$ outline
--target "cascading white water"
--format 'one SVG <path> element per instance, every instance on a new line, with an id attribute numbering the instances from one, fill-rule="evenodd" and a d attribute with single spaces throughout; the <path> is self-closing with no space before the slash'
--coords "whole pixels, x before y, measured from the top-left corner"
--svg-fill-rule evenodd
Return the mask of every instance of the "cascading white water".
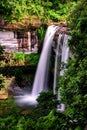
<path id="1" fill-rule="evenodd" d="M 27 105 L 30 104 L 28 105 L 33 105 L 37 104 L 36 98 L 38 97 L 39 93 L 45 90 L 46 90 L 47 85 L 48 71 L 49 65 L 50 55 L 51 51 L 52 43 L 54 36 L 55 33 L 60 27 L 53 25 L 52 25 L 48 27 L 44 41 L 43 47 L 40 59 L 38 65 L 36 73 L 34 82 L 32 92 L 30 95 L 26 95 L 26 94 L 23 96 L 17 97 L 16 95 L 16 104 L 21 105 L 23 105 L 27 103 Z"/>
<path id="2" fill-rule="evenodd" d="M 67 64 L 67 61 L 69 57 L 69 47 L 67 43 L 70 37 L 70 36 L 65 34 L 64 37 L 62 49 L 61 59 L 61 63 Z M 65 67 L 61 69 L 60 74 L 61 75 L 63 75 L 65 70 L 67 69 Z M 58 100 L 60 100 L 60 95 L 61 97 L 60 92 L 61 86 L 58 90 Z"/>
<path id="3" fill-rule="evenodd" d="M 69 48 L 67 44 L 67 43 L 69 39 L 71 37 L 65 34 L 60 34 L 58 38 L 57 50 L 55 58 L 55 66 L 54 71 L 55 69 L 54 74 L 54 87 L 53 85 L 54 94 L 56 94 L 57 79 L 58 75 L 57 77 L 57 73 L 58 69 L 57 71 L 58 65 L 58 60 L 59 62 L 58 58 L 59 58 L 61 54 L 61 57 L 60 62 L 67 63 L 67 61 L 69 57 Z M 56 107 L 58 107 L 57 110 L 60 111 L 64 111 L 65 109 L 65 104 L 61 104 Z M 57 99 L 60 100 L 60 95 L 61 97 L 60 93 L 60 90 L 61 86 L 59 86 L 58 91 L 58 95 Z M 63 75 L 66 68 L 64 68 L 60 71 L 60 75 Z"/>
<path id="4" fill-rule="evenodd" d="M 44 41 L 43 48 L 40 59 L 37 69 L 34 82 L 33 86 L 32 95 L 36 97 L 37 97 L 40 92 L 43 91 L 45 90 L 43 89 L 47 89 L 47 82 L 46 82 L 48 77 L 48 73 L 49 63 L 50 57 L 51 49 L 53 38 L 55 33 L 58 28 L 57 26 L 52 25 L 48 27 Z"/>
<path id="5" fill-rule="evenodd" d="M 58 76 L 57 75 L 58 69 L 57 71 L 58 67 L 58 61 L 59 63 L 58 57 L 59 59 L 61 54 L 61 57 L 60 62 L 67 63 L 67 61 L 69 57 L 69 48 L 67 44 L 68 40 L 70 37 L 69 35 L 63 34 L 59 34 L 57 45 L 55 58 L 55 62 L 54 73 L 54 77 L 53 90 L 55 95 L 56 93 L 57 79 Z M 63 75 L 65 68 L 60 71 L 60 75 Z"/>
<path id="6" fill-rule="evenodd" d="M 62 51 L 61 62 L 64 62 L 66 64 L 69 57 L 69 46 L 67 45 L 68 39 L 69 41 L 70 36 L 65 34 L 64 37 L 63 46 Z M 60 75 L 64 75 L 63 74 L 66 68 L 65 68 L 60 71 Z"/>
<path id="7" fill-rule="evenodd" d="M 61 42 L 62 34 L 60 34 L 58 38 L 57 45 L 55 53 L 56 55 L 55 56 L 55 60 L 54 73 L 54 77 L 53 90 L 54 94 L 56 94 L 56 91 L 57 79 L 58 76 L 57 75 L 58 69 L 57 71 L 58 65 L 58 58 L 60 54 L 59 52 L 60 50 L 59 51 Z"/>

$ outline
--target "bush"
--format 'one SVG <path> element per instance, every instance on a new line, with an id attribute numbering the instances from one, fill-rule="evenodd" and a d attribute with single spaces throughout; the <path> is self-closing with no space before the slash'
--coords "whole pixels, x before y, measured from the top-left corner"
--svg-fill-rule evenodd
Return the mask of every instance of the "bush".
<path id="1" fill-rule="evenodd" d="M 4 87 L 5 85 L 5 78 L 1 73 L 0 75 L 0 89 Z"/>
<path id="2" fill-rule="evenodd" d="M 61 76 L 59 81 L 59 85 L 61 88 L 61 102 L 65 102 L 66 106 L 65 114 L 68 119 L 67 118 L 67 123 L 70 124 L 71 124 L 71 130 L 79 130 L 79 129 L 83 130 L 84 128 L 87 124 L 87 116 L 86 112 L 87 108 L 87 86 L 87 65 L 87 27 L 86 29 L 87 23 L 87 12 L 86 14 L 87 6 L 87 1 L 85 0 L 84 1 L 80 0 L 77 4 L 75 9 L 72 12 L 69 19 L 70 19 L 70 26 L 72 30 L 71 33 L 71 37 L 72 35 L 70 42 L 69 40 L 69 45 L 71 50 L 74 55 L 74 58 L 68 61 L 68 68 L 66 72 L 65 72 L 63 76 Z"/>
<path id="3" fill-rule="evenodd" d="M 38 104 L 37 110 L 38 110 L 40 116 L 45 116 L 45 115 L 49 114 L 49 113 L 52 109 L 56 109 L 58 102 L 55 94 L 54 96 L 52 91 L 48 91 L 50 92 L 41 92 L 39 97 L 37 98 Z"/>
<path id="4" fill-rule="evenodd" d="M 25 65 L 37 66 L 40 56 L 39 54 L 32 53 L 28 55 L 25 55 Z"/>

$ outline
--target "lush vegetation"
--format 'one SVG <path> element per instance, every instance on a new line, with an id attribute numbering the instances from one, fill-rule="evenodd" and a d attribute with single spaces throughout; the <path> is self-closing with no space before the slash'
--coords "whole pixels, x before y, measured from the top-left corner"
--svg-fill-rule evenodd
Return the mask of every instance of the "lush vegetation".
<path id="1" fill-rule="evenodd" d="M 13 53 L 5 52 L 3 47 L 1 45 L 0 47 L 1 51 L 0 52 L 1 53 L 0 56 L 0 66 L 3 66 L 1 67 L 6 66 L 22 66 L 26 65 L 27 66 L 28 65 L 33 66 L 37 66 L 37 64 L 39 60 L 40 54 L 35 53 L 37 54 L 33 53 L 29 54 L 21 53 Z"/>
<path id="2" fill-rule="evenodd" d="M 32 20 L 32 16 L 42 21 L 42 23 L 52 20 L 53 21 L 57 21 L 57 22 L 62 20 L 66 20 L 64 19 L 66 18 L 70 8 L 71 8 L 74 2 L 67 0 L 69 1 L 61 0 L 55 0 L 54 2 L 51 0 L 23 0 L 10 0 L 4 1 L 4 0 L 0 2 L 0 13 L 4 18 L 6 22 L 12 23 L 20 21 L 23 19 L 27 18 L 31 20 Z"/>
<path id="3" fill-rule="evenodd" d="M 67 108 L 64 113 L 67 117 L 70 124 L 72 126 L 71 129 L 84 129 L 84 125 L 85 127 L 87 124 L 87 116 L 86 111 L 87 107 L 86 103 L 87 104 L 87 68 L 87 12 L 86 14 L 87 6 L 87 1 L 83 0 L 85 1 L 79 1 L 75 9 L 71 13 L 69 19 L 69 23 L 72 30 L 71 35 L 72 37 L 70 41 L 69 40 L 69 45 L 74 56 L 74 58 L 68 62 L 68 69 L 65 73 L 64 76 L 61 77 L 59 82 L 59 86 L 61 86 L 61 101 L 64 102 L 65 102 Z"/>
<path id="4" fill-rule="evenodd" d="M 7 129 L 7 130 L 11 129 L 16 130 L 28 130 L 26 129 L 33 130 L 46 130 L 44 129 L 48 130 L 48 129 L 50 130 L 54 128 L 55 130 L 56 126 L 57 128 L 59 128 L 57 124 L 57 126 L 55 125 L 58 123 L 57 119 L 57 115 L 55 114 L 57 114 L 55 110 L 57 101 L 56 102 L 56 97 L 51 93 L 53 92 L 46 92 L 48 93 L 43 92 L 39 98 L 37 99 L 39 103 L 39 106 L 34 109 L 33 111 L 28 109 L 23 108 L 21 109 L 16 107 L 12 97 L 9 98 L 9 100 L 0 101 L 1 102 L 0 105 L 0 129 L 3 130 Z M 49 100 L 45 101 L 47 102 L 43 102 L 43 101 L 45 98 Z"/>
<path id="5" fill-rule="evenodd" d="M 5 83 L 5 78 L 1 73 L 0 76 L 0 91 L 3 87 L 4 89 Z"/>
<path id="6" fill-rule="evenodd" d="M 34 53 L 29 54 L 21 53 L 13 53 L 5 52 L 3 47 L 1 45 L 0 48 L 0 68 L 1 66 L 0 71 L 0 90 L 3 89 L 1 90 L 5 89 L 5 83 L 6 85 L 5 80 L 8 79 L 9 79 L 9 77 L 15 76 L 15 79 L 17 83 L 20 87 L 24 87 L 28 85 L 30 88 L 32 85 L 32 84 L 36 68 L 39 60 L 40 54 Z"/>
<path id="7" fill-rule="evenodd" d="M 58 78 L 58 88 L 61 87 L 61 100 L 57 101 L 56 95 L 52 95 L 54 94 L 50 91 L 45 93 L 45 92 L 41 93 L 37 100 L 39 104 L 38 105 L 34 110 L 24 109 L 18 109 L 13 102 L 13 98 L 5 101 L 0 101 L 0 129 L 3 130 L 10 130 L 8 129 L 17 130 L 28 130 L 26 129 L 33 130 L 84 130 L 87 124 L 87 112 L 86 114 L 87 108 L 87 0 L 79 0 L 76 4 L 75 2 L 71 1 L 68 0 L 68 2 L 63 0 L 60 1 L 56 0 L 55 2 L 49 1 L 43 1 L 43 2 L 39 0 L 32 1 L 32 0 L 28 1 L 26 0 L 28 6 L 29 4 L 29 9 L 32 8 L 29 12 L 31 16 L 31 14 L 36 15 L 41 19 L 43 19 L 42 14 L 45 16 L 46 20 L 51 18 L 53 20 L 59 19 L 61 20 L 59 17 L 59 13 L 65 18 L 66 11 L 68 7 L 64 6 L 67 4 L 68 5 L 72 5 L 72 2 L 73 2 L 74 7 L 73 5 L 72 11 L 71 9 L 68 14 L 69 16 L 67 19 L 68 25 L 71 29 L 71 40 L 69 41 L 69 45 L 74 58 L 69 60 L 68 62 L 67 69 L 64 74 L 64 75 Z M 13 7 L 15 3 L 19 5 L 19 0 L 18 2 L 15 0 L 14 3 L 8 0 L 7 1 L 8 7 L 7 5 L 8 14 L 11 13 L 9 16 L 13 15 L 11 10 L 17 10 L 18 11 L 17 7 L 15 8 L 10 8 Z M 61 103 L 65 103 L 66 107 L 65 111 L 61 112 L 60 111 L 56 111 L 56 106 Z M 19 59 L 20 59 L 24 60 L 26 56 L 17 54 L 15 60 L 17 64 Z M 0 10 L 5 8 L 5 16 L 7 17 L 6 7 L 3 0 L 3 2 L 0 2 L 0 6 L 1 6 Z M 4 80 L 2 75 L 0 75 L 0 79 L 2 86 Z M 38 33 L 39 35 L 40 33 L 40 37 L 43 37 L 44 33 L 44 31 L 41 35 L 40 32 L 42 29 L 41 27 Z M 0 57 L 1 60 L 3 57 L 2 53 L 3 53 L 2 49 L 1 47 Z M 29 61 L 33 62 L 33 60 L 30 60 L 30 57 L 27 57 Z M 27 14 L 27 7 L 24 13 Z M 21 0 L 20 3 L 25 2 L 24 0 Z M 9 6 L 8 2 L 13 5 Z M 60 11 L 59 5 L 61 6 L 61 10 Z M 23 11 L 24 7 L 20 9 Z M 31 55 L 32 59 L 35 57 Z M 20 12 L 19 10 L 19 14 L 23 12 L 22 11 Z M 61 11 L 65 9 L 65 12 Z M 20 15 L 17 14 L 18 18 Z M 53 8 L 54 6 L 55 4 L 55 9 Z M 44 9 L 46 9 L 46 10 L 44 13 Z M 40 6 L 43 5 L 44 3 L 44 6 Z M 46 12 L 47 14 L 45 15 Z M 2 7 L 3 4 L 3 8 Z"/>

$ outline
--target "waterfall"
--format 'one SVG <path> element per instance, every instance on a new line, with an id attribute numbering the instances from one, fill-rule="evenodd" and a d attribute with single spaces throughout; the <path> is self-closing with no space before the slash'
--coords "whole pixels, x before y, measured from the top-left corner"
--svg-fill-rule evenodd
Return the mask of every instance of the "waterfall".
<path id="1" fill-rule="evenodd" d="M 40 92 L 45 91 L 46 91 L 47 87 L 48 72 L 49 68 L 49 63 L 51 51 L 52 44 L 55 32 L 59 29 L 60 29 L 60 27 L 53 25 L 52 25 L 48 27 L 45 37 L 43 45 L 43 47 L 40 58 L 36 72 L 35 79 L 34 78 L 33 88 L 31 94 L 27 95 L 26 93 L 25 95 L 18 97 L 20 96 L 16 97 L 18 96 L 15 97 L 16 103 L 17 104 L 20 106 L 27 105 L 32 106 L 38 103 L 37 102 L 36 100 Z"/>
<path id="2" fill-rule="evenodd" d="M 67 63 L 67 61 L 69 57 L 69 48 L 67 44 L 68 40 L 68 39 L 71 37 L 65 34 L 59 34 L 57 45 L 56 49 L 55 62 L 54 73 L 54 77 L 53 90 L 54 94 L 56 94 L 57 79 L 58 77 L 57 72 L 58 74 L 58 69 L 59 65 L 58 67 L 59 62 L 63 63 Z M 59 71 L 60 74 L 58 75 L 63 75 L 63 74 L 65 70 L 65 68 L 61 69 L 60 73 Z M 59 97 L 59 94 L 58 95 Z"/>
<path id="3" fill-rule="evenodd" d="M 56 90 L 57 80 L 58 75 L 57 77 L 58 67 L 58 58 L 60 54 L 60 48 L 62 35 L 61 33 L 58 38 L 57 45 L 55 53 L 56 55 L 55 54 L 55 59 L 54 72 L 54 77 L 53 90 L 54 94 L 56 94 Z"/>
<path id="4" fill-rule="evenodd" d="M 67 61 L 69 57 L 69 48 L 67 43 L 70 37 L 70 36 L 65 34 L 64 37 L 62 49 L 61 59 L 61 63 L 64 63 L 66 66 L 67 62 Z M 61 69 L 60 74 L 61 75 L 63 75 L 65 70 L 66 70 L 66 67 L 65 66 Z M 61 97 L 60 92 L 61 86 L 59 86 L 58 93 L 58 100 L 60 100 L 60 95 Z M 64 103 L 63 105 L 62 103 L 63 107 L 65 107 Z M 63 109 L 65 108 L 60 107 Z"/>
<path id="5" fill-rule="evenodd" d="M 60 64 L 58 62 L 66 64 L 69 57 L 69 48 L 67 44 L 67 43 L 69 39 L 71 37 L 65 34 L 59 34 L 57 45 L 55 59 L 54 75 L 54 79 L 53 90 L 55 95 L 56 93 L 57 80 L 58 76 L 57 74 L 58 72 L 58 66 L 59 68 L 58 64 Z M 58 105 L 57 108 L 58 111 L 64 111 L 65 109 L 65 104 L 61 103 L 63 104 Z M 63 74 L 66 69 L 66 66 L 64 69 L 63 67 L 59 73 L 59 75 L 63 75 Z M 57 99 L 60 100 L 60 95 L 61 97 L 60 92 L 61 86 L 59 86 L 58 91 L 58 95 Z"/>
<path id="6" fill-rule="evenodd" d="M 67 64 L 67 61 L 69 57 L 69 48 L 67 44 L 68 40 L 69 40 L 70 36 L 65 34 L 64 37 L 63 45 L 62 50 L 61 62 L 65 62 L 63 63 Z M 60 75 L 64 75 L 63 74 L 66 68 L 65 68 L 60 71 Z"/>
<path id="7" fill-rule="evenodd" d="M 37 97 L 40 92 L 46 90 L 47 88 L 47 84 L 48 74 L 49 64 L 51 49 L 52 43 L 54 36 L 54 35 L 56 31 L 59 27 L 57 26 L 52 25 L 48 27 L 45 37 L 42 51 L 40 59 L 38 65 L 36 73 L 34 82 L 33 86 L 32 95 L 36 97 Z"/>
<path id="8" fill-rule="evenodd" d="M 55 33 L 59 28 L 60 30 L 60 27 L 54 25 L 50 25 L 52 26 L 49 26 L 46 32 L 46 34 L 44 40 L 43 47 L 40 58 L 37 68 L 34 81 L 32 90 L 31 94 L 28 94 L 24 93 L 24 95 L 19 96 L 15 96 L 15 100 L 17 105 L 20 106 L 33 106 L 37 105 L 37 101 L 36 100 L 40 93 L 40 92 L 45 91 L 47 91 L 48 84 L 47 83 L 48 79 L 49 63 L 50 59 L 51 51 L 53 40 Z M 60 61 L 60 63 L 62 62 L 67 63 L 67 62 L 69 55 L 69 48 L 67 44 L 67 42 L 70 36 L 69 36 L 65 34 L 59 34 L 59 36 L 57 42 L 56 52 L 55 59 L 54 75 L 54 79 L 53 88 L 54 94 L 56 94 L 56 90 L 58 74 L 58 65 Z M 65 104 L 61 104 L 57 106 L 58 108 L 58 110 L 63 111 L 65 108 Z M 60 72 L 59 70 L 59 75 L 63 75 L 64 72 L 66 68 L 63 68 Z M 60 90 L 61 86 L 59 86 L 58 93 L 58 100 L 60 100 Z"/>

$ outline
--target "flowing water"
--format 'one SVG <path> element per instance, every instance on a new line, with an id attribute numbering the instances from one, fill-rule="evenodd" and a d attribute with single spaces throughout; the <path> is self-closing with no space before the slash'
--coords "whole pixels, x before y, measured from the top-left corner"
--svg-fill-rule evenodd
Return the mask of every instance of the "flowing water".
<path id="1" fill-rule="evenodd" d="M 55 60 L 54 73 L 54 77 L 53 90 L 54 94 L 56 94 L 56 92 L 57 80 L 58 74 L 57 76 L 58 68 L 58 59 L 60 54 L 60 50 L 61 42 L 62 34 L 60 34 L 58 38 L 57 47 L 56 46 L 55 56 Z"/>
<path id="2" fill-rule="evenodd" d="M 65 34 L 64 37 L 63 45 L 62 50 L 61 62 L 65 62 L 63 63 L 67 64 L 67 61 L 69 57 L 69 48 L 67 44 L 68 40 L 69 40 L 70 36 Z M 66 69 L 65 67 L 64 70 L 63 68 L 60 72 L 60 75 L 64 75 L 63 74 Z"/>
<path id="3" fill-rule="evenodd" d="M 34 82 L 33 86 L 32 95 L 37 97 L 38 95 L 41 91 L 45 91 L 47 88 L 47 82 L 48 76 L 49 62 L 50 58 L 51 50 L 52 43 L 54 36 L 55 33 L 58 28 L 59 27 L 55 26 L 51 25 L 53 26 L 49 26 L 47 30 L 43 46 L 43 48 L 40 59 L 37 69 Z"/>
<path id="4" fill-rule="evenodd" d="M 45 37 L 42 51 L 38 65 L 34 81 L 33 88 L 31 94 L 27 95 L 26 93 L 24 96 L 20 96 L 16 97 L 18 96 L 15 97 L 16 101 L 16 105 L 17 104 L 21 106 L 26 104 L 29 105 L 33 105 L 37 104 L 37 101 L 36 100 L 40 92 L 48 90 L 47 89 L 47 83 L 48 75 L 49 65 L 50 55 L 51 51 L 52 43 L 54 36 L 55 33 L 60 27 L 53 25 L 52 25 L 48 27 Z"/>
<path id="5" fill-rule="evenodd" d="M 52 46 L 53 40 L 55 33 L 59 28 L 60 30 L 60 27 L 54 25 L 50 25 L 52 26 L 49 26 L 46 32 L 46 34 L 44 40 L 43 47 L 40 58 L 36 72 L 34 81 L 32 90 L 31 94 L 26 94 L 25 92 L 23 96 L 15 96 L 15 101 L 18 106 L 33 106 L 37 105 L 37 101 L 36 100 L 40 93 L 40 92 L 45 91 L 47 91 L 48 83 L 47 85 L 48 78 L 49 64 L 51 52 L 51 48 Z M 54 75 L 54 79 L 53 88 L 54 94 L 56 94 L 56 90 L 58 74 L 58 66 L 59 62 L 62 62 L 67 63 L 67 61 L 69 57 L 69 48 L 67 44 L 69 37 L 68 35 L 64 34 L 59 34 L 56 50 L 55 60 Z M 59 106 L 58 104 L 58 110 L 64 111 L 63 110 L 65 109 L 65 105 L 64 104 L 60 104 Z M 60 72 L 59 70 L 59 75 L 63 75 L 63 74 L 66 69 L 67 68 L 63 68 Z M 60 88 L 59 86 L 58 93 L 58 100 L 60 100 Z"/>
<path id="6" fill-rule="evenodd" d="M 57 46 L 56 50 L 55 61 L 54 74 L 54 79 L 53 88 L 54 94 L 56 94 L 56 90 L 57 82 L 58 74 L 57 76 L 58 69 L 59 65 L 58 67 L 59 62 L 66 64 L 69 57 L 69 48 L 67 44 L 68 40 L 68 39 L 71 37 L 65 34 L 60 34 L 58 38 Z M 60 74 L 58 75 L 63 75 L 64 72 L 66 68 L 62 68 L 60 72 L 59 71 Z"/>
<path id="7" fill-rule="evenodd" d="M 69 39 L 71 37 L 65 34 L 60 34 L 58 38 L 57 49 L 55 57 L 55 61 L 54 74 L 54 79 L 53 90 L 55 95 L 56 93 L 57 82 L 58 74 L 57 76 L 59 66 L 58 66 L 60 61 L 61 63 L 66 64 L 69 57 L 69 48 L 67 44 L 67 43 Z M 56 107 L 58 107 L 57 110 L 64 111 L 65 109 L 65 104 L 61 104 Z M 63 75 L 65 70 L 66 70 L 66 67 L 64 67 L 64 69 L 63 67 L 59 73 L 59 75 Z M 60 92 L 61 87 L 59 85 L 58 88 L 59 86 L 58 91 L 58 97 L 57 97 L 59 101 L 60 99 L 60 95 L 61 97 Z"/>

